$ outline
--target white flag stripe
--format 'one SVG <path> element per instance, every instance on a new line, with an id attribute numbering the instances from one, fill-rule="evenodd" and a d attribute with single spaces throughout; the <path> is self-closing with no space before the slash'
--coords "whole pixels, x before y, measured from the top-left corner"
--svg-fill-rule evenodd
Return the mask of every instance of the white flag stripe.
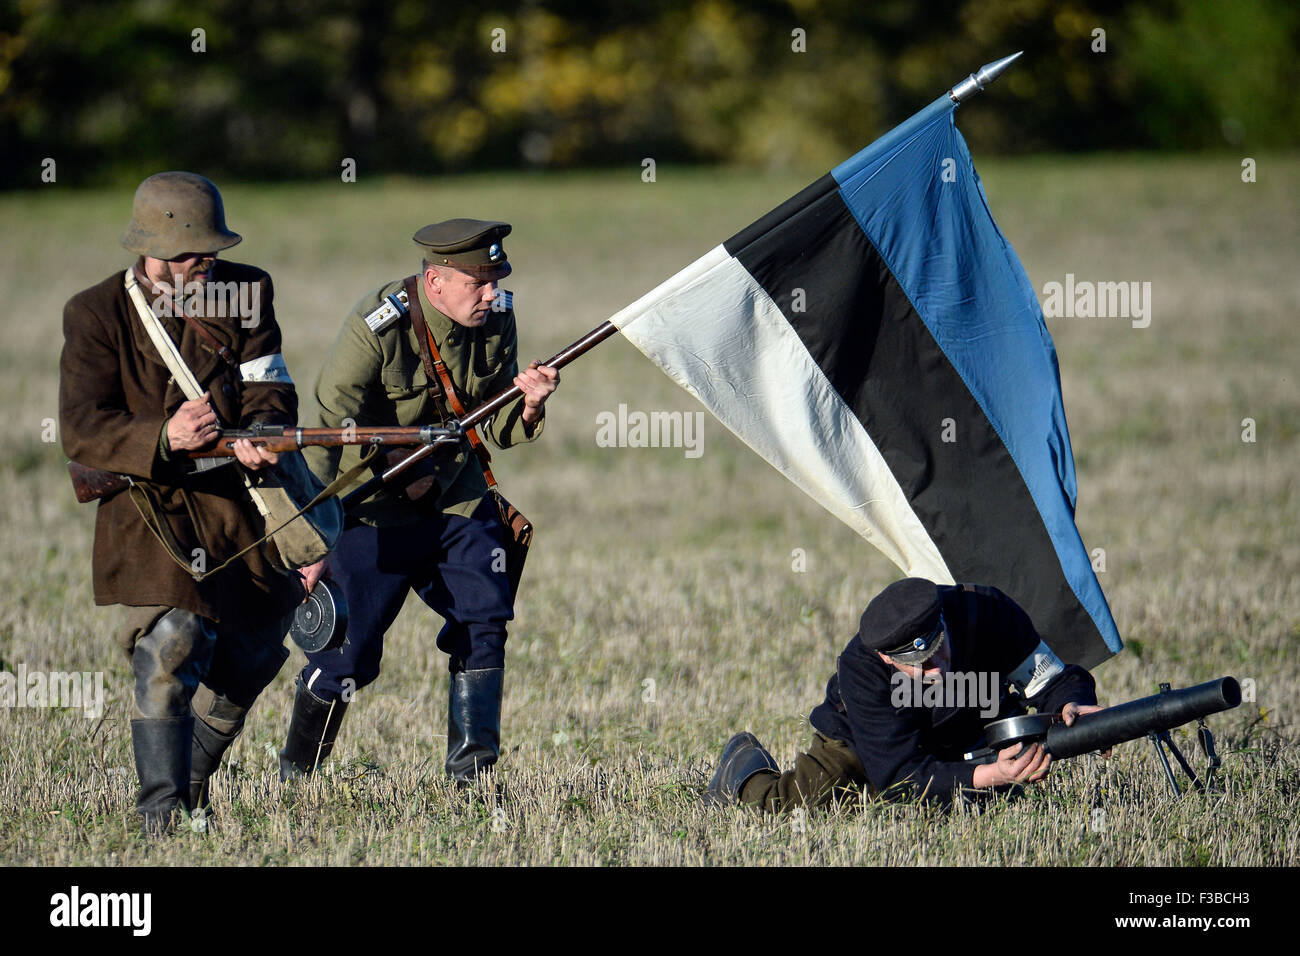
<path id="1" fill-rule="evenodd" d="M 907 574 L 945 583 L 954 582 L 947 566 L 867 432 L 831 384 L 770 296 L 721 245 L 611 318 L 634 345 L 688 391 L 699 399 L 724 425 L 807 494 L 875 546 Z"/>

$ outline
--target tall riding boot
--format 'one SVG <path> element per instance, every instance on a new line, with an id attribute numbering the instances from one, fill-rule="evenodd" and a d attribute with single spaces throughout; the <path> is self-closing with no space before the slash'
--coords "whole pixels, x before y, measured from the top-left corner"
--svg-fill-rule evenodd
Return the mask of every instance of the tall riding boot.
<path id="1" fill-rule="evenodd" d="M 224 754 L 238 736 L 239 731 L 228 735 L 222 734 L 200 719 L 195 719 L 193 731 L 192 758 L 190 777 L 190 801 L 193 812 L 201 810 L 206 814 L 210 813 L 209 785 L 211 776 L 219 769 Z"/>
<path id="2" fill-rule="evenodd" d="M 201 684 L 190 703 L 195 718 L 190 773 L 190 795 L 192 811 L 204 810 L 205 814 L 210 812 L 209 783 L 211 776 L 219 769 L 223 756 L 243 729 L 248 710 L 224 695 L 215 694 L 206 684 Z"/>
<path id="3" fill-rule="evenodd" d="M 325 701 L 315 696 L 299 678 L 296 687 L 293 712 L 284 749 L 280 752 L 280 779 L 284 781 L 311 773 L 330 756 L 348 704 L 344 700 Z"/>
<path id="4" fill-rule="evenodd" d="M 478 775 L 495 765 L 499 754 L 500 718 L 503 689 L 503 667 L 460 671 L 450 676 L 448 713 L 448 753 L 445 767 L 448 774 L 461 785 L 471 784 Z"/>
<path id="5" fill-rule="evenodd" d="M 193 718 L 187 717 L 152 719 L 135 719 L 131 721 L 133 749 L 140 786 L 137 806 L 145 833 L 151 835 L 166 834 L 174 828 L 177 810 L 189 810 L 189 778 L 193 725 Z"/>

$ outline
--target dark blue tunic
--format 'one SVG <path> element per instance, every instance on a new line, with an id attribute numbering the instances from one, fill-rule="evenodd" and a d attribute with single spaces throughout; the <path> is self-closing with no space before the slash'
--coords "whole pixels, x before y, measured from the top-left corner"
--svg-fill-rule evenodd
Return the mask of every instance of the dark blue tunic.
<path id="1" fill-rule="evenodd" d="M 978 686 L 989 686 L 991 674 L 999 715 L 981 715 L 982 706 L 968 699 L 965 706 L 899 706 L 902 675 L 863 644 L 860 634 L 855 635 L 838 658 L 837 671 L 828 681 L 826 699 L 809 715 L 812 726 L 823 734 L 851 744 L 873 786 L 879 791 L 916 792 L 941 800 L 949 800 L 957 787 L 971 788 L 975 765 L 962 760 L 962 755 L 982 746 L 983 726 L 997 717 L 1019 712 L 1027 705 L 1043 712 L 1057 712 L 1068 702 L 1096 704 L 1095 683 L 1088 671 L 1076 665 L 1064 665 L 1046 648 L 1025 611 L 997 588 L 974 585 L 940 586 L 953 673 L 976 674 Z M 922 697 L 913 693 L 914 704 Z"/>

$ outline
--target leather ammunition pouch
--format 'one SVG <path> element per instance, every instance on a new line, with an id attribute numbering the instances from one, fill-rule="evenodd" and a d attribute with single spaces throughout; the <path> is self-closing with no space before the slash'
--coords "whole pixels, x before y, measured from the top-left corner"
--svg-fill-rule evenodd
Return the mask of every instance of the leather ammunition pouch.
<path id="1" fill-rule="evenodd" d="M 512 597 L 517 596 L 518 589 L 534 530 L 531 522 L 493 487 L 491 491 L 495 498 L 499 514 L 505 527 L 507 540 L 506 555 L 507 571 Z"/>

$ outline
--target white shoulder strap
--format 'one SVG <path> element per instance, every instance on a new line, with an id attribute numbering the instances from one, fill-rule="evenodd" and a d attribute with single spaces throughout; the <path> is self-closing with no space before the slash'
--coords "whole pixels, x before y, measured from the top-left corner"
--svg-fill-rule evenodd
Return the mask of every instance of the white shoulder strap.
<path id="1" fill-rule="evenodd" d="M 134 273 L 134 268 L 128 268 L 124 275 L 124 283 L 138 315 L 151 340 L 184 394 L 191 400 L 201 398 L 204 391 L 180 354 L 179 350 L 147 302 Z M 198 471 L 205 471 L 231 463 L 235 459 L 225 458 L 205 458 L 196 460 L 193 467 Z M 265 507 L 255 494 L 254 499 L 260 509 Z M 246 486 L 249 481 L 245 475 Z"/>
<path id="2" fill-rule="evenodd" d="M 204 392 L 198 381 L 181 356 L 179 350 L 147 302 L 134 273 L 134 268 L 128 268 L 124 274 L 125 286 L 139 317 L 155 347 L 185 395 L 191 400 L 200 398 Z"/>

